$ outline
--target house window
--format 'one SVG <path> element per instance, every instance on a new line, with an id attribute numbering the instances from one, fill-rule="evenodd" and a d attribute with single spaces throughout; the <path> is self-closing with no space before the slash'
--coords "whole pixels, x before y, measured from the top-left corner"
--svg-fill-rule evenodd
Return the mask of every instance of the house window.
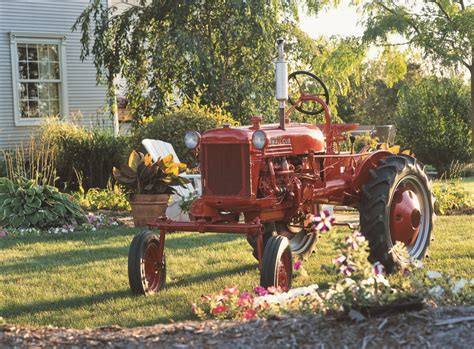
<path id="1" fill-rule="evenodd" d="M 64 36 L 53 34 L 42 34 L 11 33 L 12 46 L 13 78 L 14 93 L 15 111 L 15 121 L 17 125 L 34 125 L 47 117 L 67 115 L 67 98 L 65 70 L 65 47 Z"/>

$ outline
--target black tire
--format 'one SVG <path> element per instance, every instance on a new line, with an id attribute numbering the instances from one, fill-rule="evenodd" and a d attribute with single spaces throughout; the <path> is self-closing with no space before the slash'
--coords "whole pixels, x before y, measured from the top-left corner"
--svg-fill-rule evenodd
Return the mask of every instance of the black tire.
<path id="1" fill-rule="evenodd" d="M 271 236 L 273 236 L 277 235 L 275 226 L 275 222 L 271 221 L 273 222 L 265 222 L 264 225 L 263 248 L 264 250 L 268 240 Z M 254 235 L 247 235 L 247 240 L 249 244 L 252 248 L 252 254 L 258 261 L 257 244 L 257 237 Z"/>
<path id="2" fill-rule="evenodd" d="M 284 291 L 288 291 L 291 287 L 292 277 L 292 255 L 288 239 L 282 236 L 273 236 L 269 238 L 263 254 L 262 267 L 260 277 L 260 285 L 266 288 L 272 286 L 276 287 L 280 286 Z"/>
<path id="3" fill-rule="evenodd" d="M 407 247 L 411 259 L 422 259 L 427 252 L 433 226 L 433 202 L 430 183 L 422 164 L 412 157 L 405 155 L 395 155 L 379 161 L 378 166 L 370 171 L 370 177 L 366 184 L 362 186 L 362 198 L 359 206 L 361 231 L 369 242 L 369 260 L 373 263 L 378 261 L 383 264 L 388 272 L 393 272 L 399 265 L 407 262 L 402 256 L 390 252 L 395 243 L 394 239 L 403 229 L 405 236 L 411 239 Z M 396 214 L 398 207 L 402 207 L 398 198 L 405 194 L 417 202 L 420 208 L 411 210 L 410 219 L 402 220 L 401 215 L 391 219 L 391 213 Z M 412 234 L 411 230 L 416 231 L 418 226 L 418 232 Z M 410 224 L 409 229 L 405 229 L 406 224 Z M 394 228 L 391 232 L 391 223 Z"/>
<path id="4" fill-rule="evenodd" d="M 151 231 L 142 231 L 133 238 L 129 251 L 128 260 L 128 268 L 129 284 L 134 295 L 152 295 L 165 287 L 166 279 L 166 258 L 163 254 L 163 264 L 160 266 L 157 261 L 157 249 L 159 245 L 159 237 Z"/>

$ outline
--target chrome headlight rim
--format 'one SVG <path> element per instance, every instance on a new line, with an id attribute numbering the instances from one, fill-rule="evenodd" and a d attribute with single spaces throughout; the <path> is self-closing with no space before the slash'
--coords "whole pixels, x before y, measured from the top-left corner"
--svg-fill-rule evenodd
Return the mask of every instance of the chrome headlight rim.
<path id="1" fill-rule="evenodd" d="M 185 145 L 189 150 L 193 150 L 197 148 L 200 143 L 201 137 L 201 135 L 196 131 L 188 131 L 185 133 L 184 140 Z"/>
<path id="2" fill-rule="evenodd" d="M 252 136 L 252 143 L 255 148 L 259 150 L 260 150 L 264 149 L 267 144 L 267 137 L 266 133 L 262 130 L 258 130 L 254 132 Z"/>

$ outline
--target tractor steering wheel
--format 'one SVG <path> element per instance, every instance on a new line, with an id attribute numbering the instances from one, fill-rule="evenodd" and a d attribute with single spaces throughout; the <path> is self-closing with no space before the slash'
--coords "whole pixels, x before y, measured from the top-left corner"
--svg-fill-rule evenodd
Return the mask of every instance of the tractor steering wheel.
<path id="1" fill-rule="evenodd" d="M 288 84 L 289 88 L 288 99 L 291 104 L 295 105 L 302 96 L 316 96 L 322 99 L 328 106 L 329 102 L 329 93 L 327 88 L 320 78 L 310 72 L 304 71 L 295 71 L 288 76 Z M 309 115 L 315 115 L 324 111 L 324 109 L 319 102 L 312 100 L 306 100 L 300 100 L 300 103 L 294 107 L 301 113 Z"/>

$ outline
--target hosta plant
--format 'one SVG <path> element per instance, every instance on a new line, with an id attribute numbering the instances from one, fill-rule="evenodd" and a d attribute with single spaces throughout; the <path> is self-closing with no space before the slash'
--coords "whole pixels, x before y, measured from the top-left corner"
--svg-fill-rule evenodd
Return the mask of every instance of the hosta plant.
<path id="1" fill-rule="evenodd" d="M 31 227 L 40 228 L 46 228 L 62 226 L 68 224 L 80 224 L 86 221 L 85 216 L 78 205 L 72 201 L 68 195 L 61 193 L 54 187 L 46 185 L 38 185 L 33 181 L 21 177 L 14 181 L 7 178 L 0 178 L 0 226 L 18 228 L 27 228 Z"/>
<path id="2" fill-rule="evenodd" d="M 116 181 L 127 189 L 128 192 L 135 194 L 171 194 L 175 193 L 175 186 L 183 186 L 190 181 L 178 175 L 186 169 L 186 164 L 180 163 L 175 163 L 171 154 L 154 161 L 149 153 L 145 155 L 133 150 L 129 157 L 128 164 L 121 165 L 119 168 L 113 168 L 113 175 Z"/>

